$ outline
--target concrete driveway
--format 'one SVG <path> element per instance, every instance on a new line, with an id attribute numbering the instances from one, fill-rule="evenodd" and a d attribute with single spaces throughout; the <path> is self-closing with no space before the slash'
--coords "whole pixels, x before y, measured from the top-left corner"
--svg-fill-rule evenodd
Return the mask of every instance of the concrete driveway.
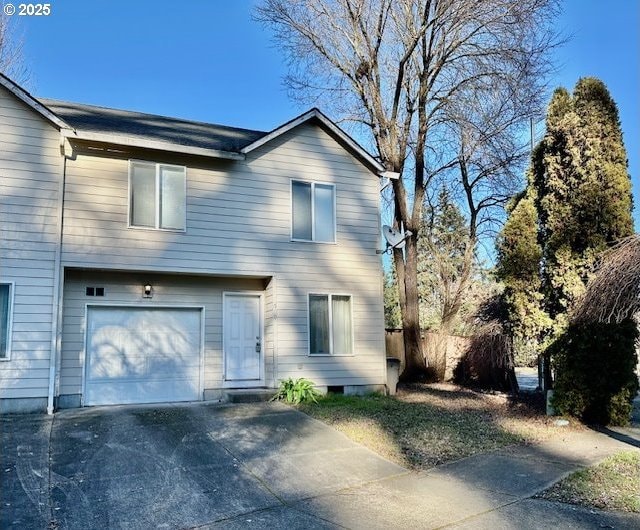
<path id="1" fill-rule="evenodd" d="M 50 416 L 8 416 L 1 419 L 0 529 L 83 529 L 228 528 L 293 529 L 344 528 L 375 530 L 456 528 L 478 530 L 537 530 L 541 528 L 596 528 L 639 529 L 640 515 L 608 513 L 536 499 L 535 495 L 572 471 L 591 465 L 608 455 L 621 450 L 640 450 L 640 428 L 601 432 L 585 430 L 532 446 L 514 446 L 470 457 L 415 474 L 381 458 L 324 424 L 285 406 L 269 403 L 263 404 L 222 406 L 202 404 L 80 409 Z"/>
<path id="2" fill-rule="evenodd" d="M 304 528 L 337 528 L 323 519 L 289 507 L 294 502 L 404 473 L 405 469 L 383 459 L 320 422 L 280 404 L 260 404 L 221 406 L 201 404 L 152 407 L 121 407 L 82 409 L 57 413 L 54 418 L 43 416 L 2 417 L 2 463 L 0 528 L 189 528 L 218 523 L 225 527 L 244 526 Z"/>

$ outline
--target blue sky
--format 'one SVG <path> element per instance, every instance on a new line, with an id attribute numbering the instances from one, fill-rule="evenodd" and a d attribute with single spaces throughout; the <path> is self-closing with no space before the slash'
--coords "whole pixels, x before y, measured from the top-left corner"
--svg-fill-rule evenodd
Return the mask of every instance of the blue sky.
<path id="1" fill-rule="evenodd" d="M 167 115 L 257 129 L 269 130 L 305 110 L 289 100 L 281 84 L 286 67 L 281 56 L 271 43 L 269 34 L 249 17 L 255 1 L 194 0 L 187 2 L 112 0 L 52 0 L 52 15 L 45 17 L 20 17 L 20 30 L 23 34 L 26 60 L 32 74 L 28 87 L 35 95 Z M 562 85 L 571 89 L 580 76 L 596 76 L 604 81 L 618 104 L 634 187 L 636 229 L 640 228 L 640 42 L 639 34 L 640 0 L 564 0 L 564 12 L 557 22 L 559 30 L 573 37 L 556 55 L 558 70 L 550 82 L 551 87 Z"/>

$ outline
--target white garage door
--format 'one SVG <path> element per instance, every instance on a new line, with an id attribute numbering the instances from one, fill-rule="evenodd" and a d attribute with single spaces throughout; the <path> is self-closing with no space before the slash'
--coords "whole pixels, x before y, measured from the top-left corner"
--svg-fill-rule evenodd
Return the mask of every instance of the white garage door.
<path id="1" fill-rule="evenodd" d="M 108 307 L 94 307 L 88 307 L 87 320 L 86 375 L 85 384 L 85 405 L 125 404 L 200 400 L 201 316 L 201 309 Z"/>

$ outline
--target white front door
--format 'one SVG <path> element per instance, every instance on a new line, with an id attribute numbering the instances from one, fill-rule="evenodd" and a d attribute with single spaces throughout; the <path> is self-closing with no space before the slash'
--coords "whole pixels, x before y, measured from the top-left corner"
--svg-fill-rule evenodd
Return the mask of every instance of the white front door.
<path id="1" fill-rule="evenodd" d="M 250 382 L 259 382 L 262 378 L 263 353 L 261 306 L 261 299 L 259 295 L 225 293 L 224 299 L 224 319 L 223 342 L 225 365 L 225 381 Z"/>

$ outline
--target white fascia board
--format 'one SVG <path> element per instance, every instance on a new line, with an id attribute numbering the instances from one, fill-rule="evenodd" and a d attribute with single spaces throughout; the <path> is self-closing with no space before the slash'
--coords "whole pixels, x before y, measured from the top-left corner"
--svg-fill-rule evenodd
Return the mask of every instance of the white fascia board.
<path id="1" fill-rule="evenodd" d="M 46 107 L 39 102 L 24 89 L 4 75 L 0 74 L 0 85 L 4 86 L 9 91 L 39 114 L 62 130 L 65 129 L 72 130 L 72 128 Z"/>
<path id="2" fill-rule="evenodd" d="M 354 153 L 379 173 L 385 171 L 385 168 L 354 140 L 320 111 L 314 108 L 275 129 L 268 134 L 243 148 L 241 152 L 246 154 L 304 123 L 314 118 L 319 120 L 323 126 L 340 139 Z"/>
<path id="3" fill-rule="evenodd" d="M 240 153 L 182 145 L 159 141 L 120 135 L 93 132 L 79 131 L 66 133 L 66 137 L 71 140 L 78 140 L 133 147 L 193 155 L 215 158 L 235 160 L 245 160 L 245 155 Z"/>

